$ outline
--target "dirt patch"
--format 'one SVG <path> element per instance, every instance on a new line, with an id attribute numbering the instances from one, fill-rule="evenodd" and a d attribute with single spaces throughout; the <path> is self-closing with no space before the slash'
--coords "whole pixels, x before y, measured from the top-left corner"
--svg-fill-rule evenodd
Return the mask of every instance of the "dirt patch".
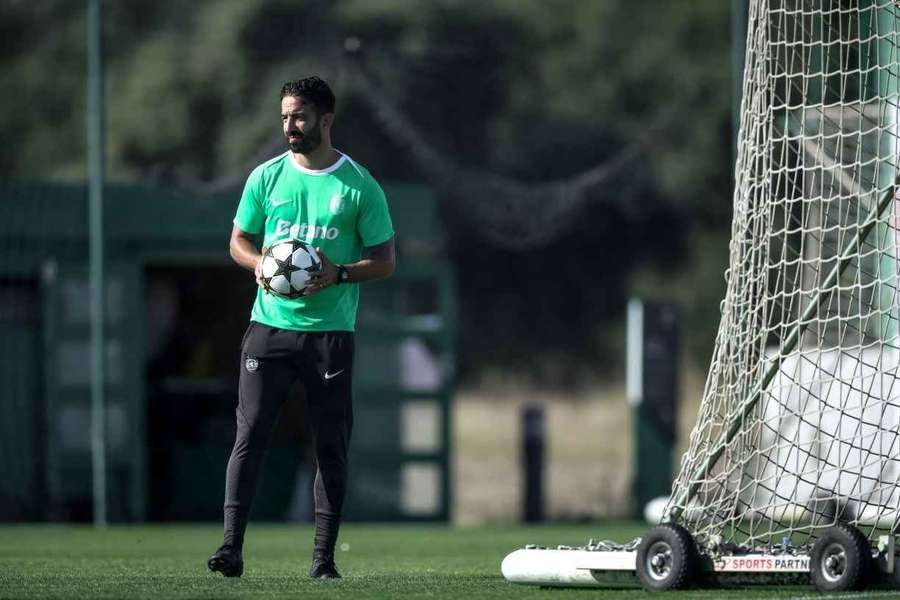
<path id="1" fill-rule="evenodd" d="M 453 413 L 454 456 L 453 473 L 453 519 L 459 526 L 520 521 L 522 513 L 522 481 L 521 452 L 522 410 L 528 405 L 544 406 L 547 423 L 545 494 L 547 518 L 553 520 L 587 520 L 628 517 L 631 512 L 630 484 L 632 477 L 632 418 L 623 381 L 574 393 L 526 390 L 509 385 L 460 392 L 456 396 Z M 687 445 L 689 433 L 694 421 L 702 390 L 703 373 L 684 371 L 680 384 L 679 435 L 675 458 L 676 468 Z"/>

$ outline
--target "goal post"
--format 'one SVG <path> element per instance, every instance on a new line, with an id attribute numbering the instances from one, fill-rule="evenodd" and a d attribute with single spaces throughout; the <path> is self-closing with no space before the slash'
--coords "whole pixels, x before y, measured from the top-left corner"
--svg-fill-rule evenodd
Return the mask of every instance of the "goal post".
<path id="1" fill-rule="evenodd" d="M 900 408 L 900 385 L 895 385 L 898 365 L 897 178 L 900 153 L 897 128 L 899 63 L 897 5 L 889 0 L 756 0 L 751 4 L 736 170 L 731 255 L 719 332 L 699 414 L 666 514 L 668 520 L 683 524 L 702 541 L 749 544 L 789 540 L 840 520 L 869 525 L 869 531 L 894 528 L 899 499 L 895 493 L 900 475 L 900 438 L 895 439 Z"/>
<path id="2" fill-rule="evenodd" d="M 567 577 L 582 582 L 579 572 L 635 571 L 645 589 L 658 590 L 684 588 L 704 570 L 720 573 L 774 573 L 808 575 L 819 590 L 838 591 L 863 587 L 876 567 L 900 584 L 900 568 L 895 569 L 896 537 L 900 530 L 900 192 L 900 3 L 895 0 L 751 0 L 749 6 L 726 293 L 700 408 L 660 525 L 630 544 L 590 543 L 571 555 Z M 538 560 L 527 548 L 509 555 L 503 570 L 510 580 L 538 583 L 523 569 Z"/>
<path id="3" fill-rule="evenodd" d="M 845 271 L 859 256 L 859 248 L 879 224 L 882 216 L 895 202 L 895 184 L 886 190 L 868 218 L 861 225 L 858 232 L 849 243 L 815 295 L 808 303 L 800 316 L 793 325 L 780 348 L 765 361 L 763 373 L 746 398 L 738 406 L 717 442 L 713 443 L 705 453 L 697 469 L 683 480 L 689 483 L 681 487 L 677 485 L 667 512 L 667 519 L 678 520 L 684 514 L 687 503 L 692 500 L 729 445 L 748 424 L 770 385 L 788 357 L 794 353 L 807 329 L 814 323 L 816 316 Z"/>

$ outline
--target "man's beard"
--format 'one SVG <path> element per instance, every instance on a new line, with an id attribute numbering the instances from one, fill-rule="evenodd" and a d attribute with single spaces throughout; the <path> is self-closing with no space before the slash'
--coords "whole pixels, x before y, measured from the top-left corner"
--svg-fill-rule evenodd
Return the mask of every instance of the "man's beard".
<path id="1" fill-rule="evenodd" d="M 288 141 L 289 148 L 293 153 L 297 153 L 307 155 L 313 152 L 321 145 L 322 141 L 321 131 L 318 126 L 307 134 L 303 134 L 301 133 L 299 141 L 292 142 Z"/>

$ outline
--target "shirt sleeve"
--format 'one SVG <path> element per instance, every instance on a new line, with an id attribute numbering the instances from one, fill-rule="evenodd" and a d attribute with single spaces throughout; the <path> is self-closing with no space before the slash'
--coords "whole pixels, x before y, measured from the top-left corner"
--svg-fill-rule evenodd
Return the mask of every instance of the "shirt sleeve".
<path id="1" fill-rule="evenodd" d="M 385 242 L 394 235 L 394 231 L 384 191 L 375 179 L 370 176 L 366 178 L 366 182 L 361 199 L 357 229 L 364 247 L 371 247 Z"/>
<path id="2" fill-rule="evenodd" d="M 261 171 L 258 167 L 249 176 L 245 184 L 233 223 L 244 232 L 257 235 L 263 231 L 265 220 L 264 197 Z"/>

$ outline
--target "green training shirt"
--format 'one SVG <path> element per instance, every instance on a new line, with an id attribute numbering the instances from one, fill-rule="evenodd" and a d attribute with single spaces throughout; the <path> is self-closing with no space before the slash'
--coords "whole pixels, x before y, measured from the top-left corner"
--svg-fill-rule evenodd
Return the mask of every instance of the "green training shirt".
<path id="1" fill-rule="evenodd" d="M 334 165 L 322 170 L 310 170 L 299 165 L 289 151 L 258 166 L 249 174 L 234 220 L 236 227 L 249 234 L 263 234 L 263 245 L 268 248 L 277 242 L 292 238 L 304 241 L 320 249 L 336 264 L 352 263 L 361 259 L 363 247 L 378 245 L 390 239 L 394 233 L 384 192 L 368 171 L 343 153 Z M 353 331 L 355 327 L 359 293 L 358 284 L 346 283 L 330 286 L 307 298 L 289 299 L 258 289 L 250 320 L 278 328 L 301 331 Z"/>

